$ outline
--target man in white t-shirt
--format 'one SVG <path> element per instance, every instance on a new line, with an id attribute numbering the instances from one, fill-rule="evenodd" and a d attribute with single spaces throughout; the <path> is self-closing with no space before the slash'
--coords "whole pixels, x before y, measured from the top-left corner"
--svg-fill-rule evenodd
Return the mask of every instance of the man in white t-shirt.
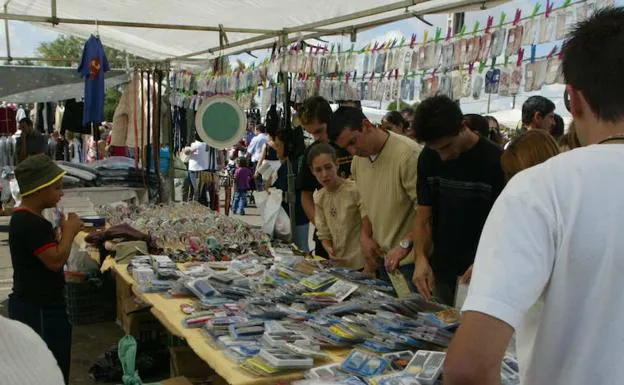
<path id="1" fill-rule="evenodd" d="M 0 316 L 0 345 L 2 349 L 0 356 L 0 376 L 2 384 L 23 385 L 37 385 L 41 384 L 58 385 L 64 385 L 63 375 L 52 353 L 41 338 L 28 325 Z"/>
<path id="2" fill-rule="evenodd" d="M 261 157 L 264 146 L 268 141 L 268 136 L 265 129 L 264 125 L 260 124 L 256 126 L 256 136 L 252 138 L 248 146 L 247 150 L 247 154 L 251 156 L 251 160 L 254 167 Z"/>
<path id="3" fill-rule="evenodd" d="M 563 70 L 570 98 L 569 109 L 574 118 L 580 141 L 586 146 L 560 155 L 513 177 L 495 204 L 486 222 L 478 248 L 471 286 L 465 303 L 462 323 L 449 349 L 445 365 L 445 385 L 476 384 L 483 385 L 500 384 L 501 362 L 513 332 L 517 332 L 517 351 L 522 385 L 604 385 L 624 382 L 624 334 L 622 330 L 624 322 L 624 202 L 624 79 L 620 69 L 624 59 L 624 7 L 600 10 L 574 30 L 563 46 Z"/>

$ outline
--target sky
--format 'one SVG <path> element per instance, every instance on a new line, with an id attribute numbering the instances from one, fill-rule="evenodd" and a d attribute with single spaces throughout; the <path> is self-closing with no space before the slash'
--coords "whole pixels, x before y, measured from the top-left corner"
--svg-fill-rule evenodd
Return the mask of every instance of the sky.
<path id="1" fill-rule="evenodd" d="M 379 41 L 386 41 L 392 38 L 405 36 L 409 39 L 412 33 L 416 33 L 420 41 L 426 29 L 432 37 L 436 27 L 442 27 L 446 31 L 448 15 L 444 14 L 426 15 L 426 20 L 433 24 L 431 28 L 415 18 L 407 19 L 359 33 L 357 37 L 356 47 L 360 47 L 370 42 Z M 13 57 L 32 56 L 37 56 L 36 49 L 40 43 L 54 40 L 58 36 L 56 32 L 33 24 L 11 21 L 10 26 L 11 49 Z M 514 0 L 484 11 L 471 11 L 466 13 L 465 22 L 467 31 L 471 30 L 476 21 L 479 21 L 481 26 L 485 26 L 488 15 L 494 16 L 495 25 L 500 18 L 501 12 L 506 12 L 508 21 L 513 18 L 516 9 L 521 9 L 523 15 L 529 14 L 533 9 L 535 2 L 526 0 Z M 550 86 L 545 88 L 539 93 L 554 100 L 561 115 L 567 115 L 562 102 L 563 86 Z M 487 113 L 488 102 L 483 97 L 479 100 L 462 100 L 462 109 L 467 113 Z M 493 96 L 490 102 L 489 112 L 512 109 L 512 98 Z M 344 46 L 349 46 L 350 42 L 349 36 L 326 37 L 326 41 L 340 43 Z M 4 33 L 4 28 L 0 28 L 0 56 L 6 56 L 6 47 Z M 552 49 L 553 44 L 538 45 L 537 56 L 545 55 Z M 248 55 L 244 54 L 233 58 L 248 62 L 257 60 Z M 519 108 L 524 99 L 531 94 L 517 97 L 515 108 Z M 268 50 L 255 53 L 261 58 L 268 54 Z M 564 0 L 555 0 L 555 7 L 559 6 Z M 616 5 L 622 5 L 624 0 L 617 0 Z M 539 1 L 544 5 L 545 1 Z"/>

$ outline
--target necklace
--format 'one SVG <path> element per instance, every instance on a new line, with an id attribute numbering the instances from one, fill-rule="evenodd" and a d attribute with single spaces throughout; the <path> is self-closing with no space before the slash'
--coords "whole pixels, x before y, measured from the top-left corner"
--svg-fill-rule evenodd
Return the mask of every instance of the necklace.
<path id="1" fill-rule="evenodd" d="M 597 144 L 603 144 L 614 141 L 624 140 L 624 134 L 619 134 L 617 135 L 611 136 L 604 139 L 598 142 Z"/>

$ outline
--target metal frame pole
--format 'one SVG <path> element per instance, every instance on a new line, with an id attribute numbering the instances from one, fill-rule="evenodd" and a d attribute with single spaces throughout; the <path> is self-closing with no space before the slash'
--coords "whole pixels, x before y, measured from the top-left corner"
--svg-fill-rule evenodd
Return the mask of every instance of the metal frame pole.
<path id="1" fill-rule="evenodd" d="M 135 22 L 130 22 L 107 20 L 99 20 L 98 18 L 97 23 L 101 26 L 139 28 L 162 29 L 211 32 L 218 32 L 222 29 L 218 27 L 207 26 L 187 25 Z M 58 18 L 55 13 L 53 16 L 41 16 L 20 14 L 6 13 L 0 15 L 0 19 L 49 24 L 57 25 L 58 24 L 93 25 L 96 20 L 92 19 L 66 18 Z M 223 27 L 223 32 L 257 34 L 271 34 L 275 36 L 282 31 L 276 30 L 257 28 Z"/>
<path id="2" fill-rule="evenodd" d="M 422 18 L 423 14 L 417 11 L 409 11 L 402 14 L 344 27 L 332 28 L 319 32 L 312 33 L 297 37 L 288 38 L 286 44 L 301 40 L 313 39 L 324 36 L 345 34 L 349 34 L 374 28 L 379 26 L 414 17 L 429 25 L 427 21 Z M 222 54 L 233 55 L 261 49 L 271 48 L 275 43 L 272 41 L 268 43 L 263 43 L 256 46 L 247 47 L 228 52 L 222 52 Z M 252 42 L 250 38 L 224 46 L 226 49 L 262 40 L 270 39 L 270 36 L 261 39 L 257 36 Z M 211 49 L 191 54 L 173 58 L 172 60 L 186 59 L 193 56 L 207 53 L 211 53 L 219 51 L 215 46 Z M 450 9 L 448 5 L 441 5 L 437 7 L 428 9 L 426 13 L 436 13 L 445 11 Z M 472 0 L 462 5 L 466 6 L 485 3 L 484 0 Z M 450 7 L 451 10 L 456 7 Z"/>
<path id="3" fill-rule="evenodd" d="M 317 28 L 363 18 L 393 11 L 426 2 L 431 0 L 405 0 L 390 4 L 331 18 L 321 21 L 306 24 L 296 27 L 283 29 L 280 39 L 283 39 L 284 35 L 287 37 L 289 33 L 293 33 L 307 31 Z M 275 37 L 270 35 L 262 35 L 224 45 L 223 49 L 231 48 L 268 39 Z M 220 47 L 215 47 L 187 54 L 176 57 L 174 59 L 181 59 L 196 56 L 207 53 L 213 53 L 219 51 Z M 325 36 L 332 33 L 332 29 L 318 32 L 316 36 Z M 481 3 L 485 0 L 480 0 L 477 2 Z M 340 30 L 345 30 L 345 27 Z"/>
<path id="4" fill-rule="evenodd" d="M 4 20 L 5 30 L 6 47 L 7 55 L 7 60 L 8 64 L 10 64 L 12 60 L 11 55 L 10 38 L 9 29 L 9 21 L 10 20 L 6 19 Z M 9 1 L 6 1 L 4 5 L 4 14 L 8 16 L 8 5 Z"/>
<path id="5" fill-rule="evenodd" d="M 294 239 L 294 232 L 296 228 L 296 218 L 295 205 L 296 201 L 295 180 L 294 166 L 293 164 L 294 160 L 292 156 L 289 152 L 287 162 L 287 193 L 289 209 L 289 215 L 291 228 L 290 241 L 291 243 Z M 284 128 L 290 131 L 291 127 L 290 104 L 289 81 L 289 76 L 288 72 L 281 72 L 284 90 L 283 94 L 284 96 L 283 102 L 284 114 Z M 280 37 L 281 43 L 281 47 L 285 47 L 287 44 L 288 36 L 287 32 Z"/>

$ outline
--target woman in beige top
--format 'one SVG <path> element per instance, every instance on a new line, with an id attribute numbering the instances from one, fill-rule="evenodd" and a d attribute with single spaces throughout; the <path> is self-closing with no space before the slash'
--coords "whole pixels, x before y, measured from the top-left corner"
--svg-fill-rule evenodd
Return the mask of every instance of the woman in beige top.
<path id="1" fill-rule="evenodd" d="M 308 161 L 312 172 L 323 188 L 314 192 L 315 214 L 315 223 L 317 228 L 318 236 L 329 255 L 330 259 L 336 266 L 358 269 L 364 268 L 364 258 L 361 251 L 359 239 L 361 220 L 360 201 L 358 192 L 353 181 L 341 178 L 338 174 L 338 168 L 335 150 L 329 144 L 317 143 L 309 150 Z"/>

